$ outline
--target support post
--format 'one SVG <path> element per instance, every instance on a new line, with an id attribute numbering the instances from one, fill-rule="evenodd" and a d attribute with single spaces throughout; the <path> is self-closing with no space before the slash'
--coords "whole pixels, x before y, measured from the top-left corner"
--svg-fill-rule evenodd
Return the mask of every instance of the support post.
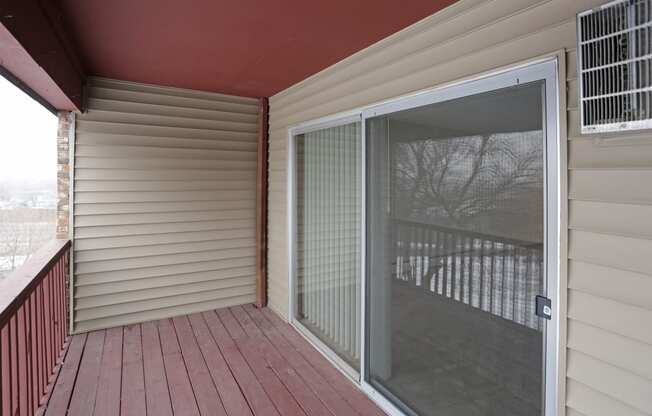
<path id="1" fill-rule="evenodd" d="M 268 98 L 261 98 L 259 102 L 259 107 L 257 161 L 257 193 L 256 216 L 256 306 L 260 308 L 267 306 L 267 223 L 268 173 Z"/>

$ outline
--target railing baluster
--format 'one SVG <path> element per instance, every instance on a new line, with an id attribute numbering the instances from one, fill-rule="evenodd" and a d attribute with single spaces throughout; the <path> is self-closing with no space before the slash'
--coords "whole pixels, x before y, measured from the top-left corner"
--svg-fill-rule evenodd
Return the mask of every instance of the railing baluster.
<path id="1" fill-rule="evenodd" d="M 10 353 L 9 330 L 9 324 L 0 327 L 0 378 L 2 386 L 0 389 L 1 404 L 0 411 L 2 415 L 11 415 L 11 385 L 4 385 L 11 380 L 11 364 Z"/>
<path id="2" fill-rule="evenodd" d="M 452 240 L 451 265 L 451 299 L 457 300 L 457 297 L 455 295 L 455 290 L 457 286 L 457 234 L 452 234 Z"/>
<path id="3" fill-rule="evenodd" d="M 471 261 L 470 254 L 470 249 L 471 243 L 469 237 L 464 237 L 464 247 L 462 261 L 463 259 L 463 273 L 461 279 L 461 300 L 462 302 L 470 304 L 468 293 L 469 293 L 468 289 L 469 285 L 468 280 L 470 277 L 471 272 L 470 261 Z M 467 295 L 465 297 L 465 291 Z"/>
<path id="4" fill-rule="evenodd" d="M 434 264 L 433 273 L 433 292 L 438 294 L 438 279 L 440 267 L 440 235 L 439 231 L 435 230 L 434 233 L 434 241 L 433 260 Z"/>
<path id="5" fill-rule="evenodd" d="M 475 290 L 476 285 L 475 279 L 476 247 L 476 239 L 472 237 L 470 239 L 470 248 L 469 253 L 470 261 L 469 284 L 469 305 L 474 306 L 473 301 Z"/>
<path id="6" fill-rule="evenodd" d="M 436 249 L 435 242 L 436 232 L 431 229 L 427 229 L 428 241 L 428 277 L 425 288 L 426 292 L 430 292 L 434 291 L 434 286 L 433 278 L 435 274 L 437 264 L 436 263 Z"/>
<path id="7" fill-rule="evenodd" d="M 449 278 L 450 267 L 449 269 L 450 251 L 450 241 L 451 233 L 444 233 L 443 257 L 444 265 L 442 276 L 443 281 L 442 284 L 443 291 L 442 296 L 449 297 L 448 293 L 449 283 L 450 279 Z"/>
<path id="8" fill-rule="evenodd" d="M 512 246 L 512 298 L 511 302 L 512 306 L 512 312 L 511 319 L 516 322 L 517 321 L 516 314 L 516 308 L 517 286 L 518 277 L 517 274 L 518 270 L 517 263 L 518 252 L 516 246 Z"/>
<path id="9" fill-rule="evenodd" d="M 532 269 L 532 265 L 530 263 L 532 259 L 530 256 L 531 252 L 530 248 L 525 248 L 525 276 L 523 282 L 525 295 L 523 301 L 524 302 L 523 309 L 523 322 L 526 326 L 528 323 L 530 306 L 534 301 L 530 302 L 530 295 L 532 292 L 532 287 L 530 284 L 530 270 Z M 533 295 L 531 299 L 534 299 Z"/>
<path id="10" fill-rule="evenodd" d="M 424 281 L 426 272 L 425 266 L 426 268 L 426 259 L 425 261 L 426 253 L 426 232 L 428 231 L 421 227 L 419 230 L 418 228 L 419 240 L 419 248 L 418 252 L 419 260 L 419 271 L 418 269 L 419 285 L 422 287 L 426 285 Z"/>
<path id="11" fill-rule="evenodd" d="M 10 351 L 11 377 L 9 382 L 11 386 L 12 405 L 11 412 L 12 415 L 16 414 L 19 410 L 19 399 L 20 395 L 19 386 L 18 351 L 18 319 L 16 314 L 11 318 L 10 325 L 10 334 L 9 338 L 10 340 Z"/>
<path id="12" fill-rule="evenodd" d="M 0 308 L 0 411 L 2 415 L 28 415 L 36 413 L 47 390 L 48 384 L 67 335 L 65 293 L 65 280 L 70 242 L 54 241 L 33 255 L 16 273 L 0 282 L 0 293 L 4 294 Z"/>
<path id="13" fill-rule="evenodd" d="M 489 261 L 490 261 L 489 270 L 490 268 L 489 277 L 489 311 L 494 314 L 494 285 L 495 263 L 495 241 L 491 241 L 491 245 Z"/>
<path id="14" fill-rule="evenodd" d="M 34 300 L 33 302 L 34 291 L 27 297 L 26 320 L 26 342 L 28 362 L 28 408 L 29 414 L 33 414 L 34 410 L 33 406 L 37 381 L 36 372 L 36 366 L 34 362 L 33 333 L 34 325 L 33 314 Z"/>

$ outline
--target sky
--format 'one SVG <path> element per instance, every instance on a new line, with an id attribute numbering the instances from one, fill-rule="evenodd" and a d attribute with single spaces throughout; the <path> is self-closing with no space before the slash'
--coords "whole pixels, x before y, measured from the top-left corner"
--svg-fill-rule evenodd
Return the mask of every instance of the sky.
<path id="1" fill-rule="evenodd" d="M 0 182 L 21 182 L 26 181 L 33 182 L 45 180 L 54 181 L 56 177 L 57 161 L 57 117 L 7 80 L 0 75 Z"/>

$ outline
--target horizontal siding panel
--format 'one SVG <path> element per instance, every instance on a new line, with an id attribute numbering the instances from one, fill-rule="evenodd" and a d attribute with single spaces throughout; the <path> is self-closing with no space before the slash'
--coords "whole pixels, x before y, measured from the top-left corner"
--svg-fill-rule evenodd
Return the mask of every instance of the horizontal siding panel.
<path id="1" fill-rule="evenodd" d="M 135 269 L 152 267 L 162 265 L 170 265 L 201 262 L 224 259 L 249 257 L 255 255 L 255 247 L 248 248 L 228 249 L 187 253 L 178 253 L 173 255 L 157 256 L 152 256 L 114 260 L 109 260 L 89 262 L 75 264 L 75 271 L 81 274 Z"/>
<path id="2" fill-rule="evenodd" d="M 571 289 L 568 296 L 568 317 L 619 335 L 652 345 L 652 327 L 650 323 L 652 319 L 652 310 L 641 308 L 625 304 L 609 299 L 603 298 Z"/>
<path id="3" fill-rule="evenodd" d="M 74 162 L 74 281 L 73 318 L 75 331 L 108 327 L 158 318 L 234 304 L 250 299 L 255 293 L 256 229 L 255 216 L 256 204 L 258 100 L 254 99 L 111 80 L 92 78 L 89 93 L 89 111 L 77 117 Z"/>
<path id="4" fill-rule="evenodd" d="M 568 147 L 570 169 L 590 169 L 594 170 L 607 169 L 649 169 L 652 165 L 652 139 L 649 135 L 643 136 L 636 136 L 627 134 L 611 139 L 578 138 L 569 142 Z"/>
<path id="5" fill-rule="evenodd" d="M 75 194 L 75 203 L 105 203 L 134 202 L 169 202 L 194 200 L 195 201 L 209 201 L 242 200 L 255 198 L 255 189 L 241 191 L 223 191 L 219 192 L 209 191 L 186 191 L 152 192 L 138 192 L 140 193 L 126 192 L 78 193 Z"/>
<path id="6" fill-rule="evenodd" d="M 138 124 L 121 123 L 101 122 L 81 119 L 77 119 L 76 124 L 76 131 L 83 133 L 87 132 L 92 133 L 116 134 L 147 136 L 172 137 L 183 137 L 195 139 L 214 140 L 256 140 L 256 132 L 248 132 L 228 130 L 197 129 L 181 127 L 158 126 Z"/>
<path id="7" fill-rule="evenodd" d="M 167 212 L 191 212 L 207 210 L 212 210 L 255 209 L 255 200 L 219 201 L 183 202 L 159 203 L 120 203 L 98 204 L 76 204 L 75 216 L 80 216 L 110 214 L 125 214 L 144 213 Z"/>
<path id="8" fill-rule="evenodd" d="M 148 84 L 98 77 L 93 77 L 90 81 L 90 87 L 97 87 L 107 88 L 115 90 L 130 91 L 144 93 L 158 94 L 164 97 L 179 97 L 200 99 L 207 100 L 211 102 L 222 102 L 237 103 L 257 107 L 258 103 L 256 98 L 244 97 L 180 88 L 174 88 L 165 86 Z"/>
<path id="9" fill-rule="evenodd" d="M 87 180 L 77 180 L 75 184 L 77 192 L 102 192 L 106 191 L 111 192 L 121 191 L 125 192 L 156 191 L 189 191 L 196 190 L 200 191 L 209 190 L 215 191 L 228 190 L 250 189 L 252 185 L 255 186 L 255 180 L 237 181 L 239 180 L 225 180 L 213 181 L 209 180 L 197 181 L 186 181 L 182 180 L 172 181 L 109 181 Z"/>
<path id="10" fill-rule="evenodd" d="M 644 413 L 652 413 L 652 381 L 638 376 L 571 349 L 568 353 L 568 377 L 578 381 L 606 395 L 622 402 Z"/>
<path id="11" fill-rule="evenodd" d="M 75 249 L 78 255 L 87 250 L 118 249 L 122 248 L 145 247 L 152 245 L 179 243 L 177 244 L 184 244 L 198 242 L 227 240 L 241 238 L 255 238 L 255 230 L 248 226 L 247 228 L 211 231 L 199 231 L 182 233 L 162 234 L 150 234 L 120 237 L 109 237 L 77 239 L 75 242 Z"/>
<path id="12" fill-rule="evenodd" d="M 130 225 L 82 227 L 76 227 L 75 235 L 75 239 L 128 236 L 179 233 L 183 233 L 197 231 L 204 231 L 211 230 L 216 231 L 240 229 L 251 227 L 251 220 L 226 220 L 222 221 L 199 221 L 187 223 L 169 223 L 137 225 Z"/>
<path id="13" fill-rule="evenodd" d="M 82 332 L 105 328 L 161 319 L 211 310 L 255 302 L 255 293 L 245 295 L 206 301 L 202 302 L 192 301 L 188 304 L 184 304 L 147 310 L 133 313 L 128 313 L 76 323 L 75 328 L 76 332 Z"/>
<path id="14" fill-rule="evenodd" d="M 121 270 L 116 270 L 105 272 L 78 274 L 75 281 L 75 285 L 106 284 L 110 283 L 167 276 L 183 275 L 191 273 L 201 272 L 218 271 L 235 268 L 254 266 L 256 260 L 249 257 L 242 257 L 240 258 L 232 258 L 221 260 L 213 260 L 202 262 L 187 263 L 172 265 L 165 265 L 142 268 L 125 271 Z"/>
<path id="15" fill-rule="evenodd" d="M 109 88 L 97 85 L 88 89 L 91 98 L 118 101 L 129 103 L 135 103 L 159 106 L 168 106 L 202 110 L 215 111 L 255 115 L 259 112 L 257 105 L 242 103 L 223 101 L 219 101 L 208 99 L 177 96 L 154 93 L 132 91 Z"/>
<path id="16" fill-rule="evenodd" d="M 570 199 L 590 200 L 620 203 L 647 204 L 652 204 L 652 187 L 639 185 L 652 183 L 652 169 L 646 170 L 590 170 L 571 170 L 569 173 L 569 195 Z"/>
<path id="17" fill-rule="evenodd" d="M 569 277 L 568 286 L 572 289 L 609 299 L 615 300 L 619 302 L 652 310 L 652 276 L 584 262 L 575 260 L 569 260 Z"/>
<path id="18" fill-rule="evenodd" d="M 137 279 L 129 279 L 107 283 L 101 283 L 81 284 L 85 282 L 78 282 L 75 287 L 76 295 L 80 299 L 86 297 L 94 297 L 132 291 L 138 291 L 153 288 L 175 286 L 181 283 L 185 284 L 230 279 L 255 276 L 255 268 L 251 266 L 244 267 L 188 273 Z"/>
<path id="19" fill-rule="evenodd" d="M 162 244 L 120 248 L 79 251 L 74 258 L 75 263 L 81 263 L 95 261 L 122 259 L 140 257 L 170 254 L 188 253 L 217 250 L 231 248 L 255 247 L 255 239 L 251 238 L 246 239 L 225 239 L 214 241 L 190 242 L 186 242 L 174 244 Z"/>
<path id="20" fill-rule="evenodd" d="M 101 180 L 105 181 L 118 180 L 132 180 L 169 181 L 192 180 L 206 180 L 217 181 L 226 179 L 233 180 L 255 180 L 255 163 L 246 165 L 244 161 L 242 165 L 232 165 L 231 170 L 227 164 L 219 169 L 206 169 L 202 170 L 194 169 L 186 169 L 182 170 L 174 169 L 129 169 L 121 167 L 113 168 L 79 168 L 75 170 L 75 179 L 80 180 Z"/>
<path id="21" fill-rule="evenodd" d="M 620 204 L 595 201 L 589 201 L 573 200 L 569 202 L 569 228 L 576 230 L 581 230 L 626 236 L 648 238 L 652 239 L 652 221 L 647 220 L 652 216 L 652 205 Z"/>
<path id="22" fill-rule="evenodd" d="M 164 148 L 140 146 L 84 145 L 76 145 L 75 151 L 76 157 L 135 158 L 143 157 L 152 158 L 172 158 L 176 159 L 201 157 L 202 159 L 231 160 L 256 160 L 256 152 L 250 149 L 246 150 L 229 150 Z"/>
<path id="23" fill-rule="evenodd" d="M 257 127 L 256 123 L 232 121 L 225 121 L 209 120 L 198 118 L 190 118 L 166 115 L 146 114 L 113 111 L 97 110 L 89 108 L 85 115 L 85 120 L 99 122 L 162 126 L 167 127 L 233 131 L 252 132 L 257 132 Z"/>
<path id="24" fill-rule="evenodd" d="M 136 102 L 114 99 L 90 98 L 87 103 L 87 108 L 107 112 L 125 112 L 137 114 L 144 114 L 179 117 L 184 117 L 192 119 L 215 120 L 233 121 L 253 123 L 257 123 L 257 107 L 253 113 L 249 113 L 238 111 L 223 111 L 211 109 L 205 109 L 174 105 L 159 105 L 151 103 Z"/>
<path id="25" fill-rule="evenodd" d="M 131 314 L 137 312 L 142 312 L 155 309 L 167 308 L 176 306 L 209 301 L 253 294 L 255 293 L 255 285 L 249 285 L 240 287 L 221 289 L 196 293 L 176 295 L 164 298 L 156 298 L 124 304 L 111 305 L 89 309 L 75 311 L 76 322 L 91 320 L 125 314 Z"/>
<path id="26" fill-rule="evenodd" d="M 620 401 L 602 393 L 580 382 L 570 379 L 567 381 L 567 404 L 570 410 L 581 415 L 592 416 L 649 416 L 649 414 L 640 411 Z M 573 413 L 568 412 L 567 416 L 571 416 Z"/>
<path id="27" fill-rule="evenodd" d="M 76 143 L 84 145 L 117 145 L 172 148 L 187 148 L 229 150 L 247 150 L 256 149 L 257 144 L 255 141 L 241 140 L 234 141 L 230 140 L 210 140 L 192 139 L 168 137 L 155 137 L 131 135 L 120 135 L 81 133 L 76 136 Z"/>
<path id="28" fill-rule="evenodd" d="M 82 168 L 98 170 L 108 174 L 114 172 L 111 170 L 120 169 L 131 170 L 135 171 L 140 170 L 148 170 L 165 168 L 167 175 L 172 176 L 182 170 L 194 170 L 198 172 L 205 170 L 226 170 L 230 169 L 239 170 L 246 170 L 256 166 L 257 161 L 224 161 L 200 159 L 189 160 L 187 159 L 176 159 L 130 158 L 94 158 L 84 157 L 75 159 L 75 164 L 76 168 Z"/>
<path id="29" fill-rule="evenodd" d="M 94 296 L 78 297 L 75 307 L 77 311 L 85 310 L 102 307 L 143 301 L 146 300 L 166 298 L 175 296 L 188 295 L 223 289 L 250 287 L 255 285 L 255 274 L 243 277 L 224 279 L 215 279 L 199 282 L 190 283 L 186 282 L 174 285 L 155 288 L 151 287 L 141 290 L 126 291 Z"/>
<path id="30" fill-rule="evenodd" d="M 645 274 L 652 275 L 652 240 L 634 238 L 582 231 L 572 230 L 569 234 L 569 258 L 619 269 Z"/>
<path id="31" fill-rule="evenodd" d="M 636 341 L 575 320 L 571 319 L 568 326 L 568 347 L 576 351 L 580 351 L 599 360 L 606 362 L 652 381 L 652 349 L 652 345 Z M 622 353 L 627 350 L 627 354 Z"/>

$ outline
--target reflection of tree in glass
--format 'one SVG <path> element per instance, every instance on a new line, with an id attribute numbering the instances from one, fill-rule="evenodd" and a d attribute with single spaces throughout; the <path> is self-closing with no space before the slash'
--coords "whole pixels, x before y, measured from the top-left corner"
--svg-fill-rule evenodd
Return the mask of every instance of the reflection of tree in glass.
<path id="1" fill-rule="evenodd" d="M 398 143 L 395 150 L 396 188 L 395 213 L 402 218 L 449 227 L 488 232 L 502 228 L 506 221 L 512 224 L 537 224 L 542 221 L 528 221 L 522 216 L 540 215 L 543 195 L 542 186 L 543 162 L 541 130 L 532 132 L 497 134 L 439 139 L 430 139 Z M 538 229 L 521 230 L 533 238 L 542 231 Z"/>

